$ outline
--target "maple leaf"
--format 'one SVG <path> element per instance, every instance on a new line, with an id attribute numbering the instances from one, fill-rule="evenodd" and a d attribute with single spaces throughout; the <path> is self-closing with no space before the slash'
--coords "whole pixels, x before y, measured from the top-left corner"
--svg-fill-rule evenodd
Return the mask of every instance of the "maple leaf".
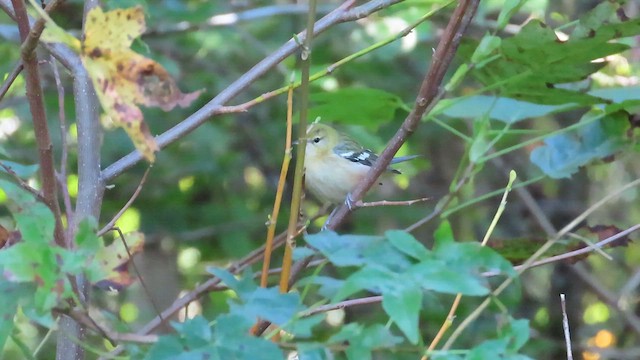
<path id="1" fill-rule="evenodd" d="M 38 12 L 48 21 L 42 39 L 48 42 L 63 42 L 80 54 L 81 59 L 91 78 L 99 100 L 105 112 L 101 119 L 104 127 L 122 127 L 127 133 L 136 147 L 148 161 L 154 162 L 155 154 L 159 149 L 144 120 L 142 112 L 138 105 L 158 107 L 167 112 L 177 106 L 184 107 L 189 106 L 202 92 L 182 93 L 171 76 L 160 64 L 133 51 L 130 47 L 133 41 L 141 35 L 146 29 L 143 9 L 139 7 L 120 9 L 104 12 L 98 6 L 88 12 L 83 39 L 80 41 L 59 28 L 43 11 Z"/>

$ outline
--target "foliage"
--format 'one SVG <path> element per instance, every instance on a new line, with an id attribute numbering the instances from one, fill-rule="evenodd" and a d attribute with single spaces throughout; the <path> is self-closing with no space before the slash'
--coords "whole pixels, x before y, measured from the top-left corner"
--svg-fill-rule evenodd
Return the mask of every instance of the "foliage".
<path id="1" fill-rule="evenodd" d="M 300 225 L 306 226 L 294 252 L 296 262 L 312 261 L 289 292 L 281 293 L 273 276 L 265 288 L 255 283 L 260 256 L 250 253 L 264 242 L 266 221 L 286 230 L 291 189 L 286 185 L 279 219 L 268 219 L 275 199 L 283 149 L 287 108 L 283 94 L 295 86 L 293 108 L 299 114 L 300 54 L 282 49 L 299 44 L 308 11 L 303 6 L 260 0 L 238 2 L 110 0 L 88 12 L 82 31 L 83 2 L 70 1 L 48 14 L 38 6 L 30 6 L 28 15 L 46 21 L 37 54 L 40 81 L 57 173 L 48 175 L 42 162 L 49 148 L 38 147 L 45 136 L 30 123 L 39 114 L 30 107 L 38 90 L 25 81 L 27 68 L 14 80 L 9 76 L 22 55 L 14 16 L 0 17 L 3 84 L 10 85 L 0 99 L 0 342 L 4 358 L 52 358 L 63 353 L 48 334 L 71 335 L 70 346 L 78 345 L 89 359 L 116 354 L 130 359 L 417 359 L 504 359 L 561 358 L 567 356 L 558 293 L 565 293 L 575 358 L 605 359 L 605 349 L 627 356 L 640 335 L 636 313 L 638 247 L 627 235 L 638 228 L 637 191 L 619 192 L 638 176 L 638 116 L 640 93 L 637 48 L 640 20 L 629 1 L 605 1 L 595 5 L 573 0 L 546 2 L 515 0 L 481 2 L 432 105 L 401 149 L 401 155 L 420 154 L 418 159 L 401 165 L 402 175 L 381 178 L 367 199 L 432 199 L 403 206 L 360 207 L 336 231 L 319 231 L 324 220 L 315 201 L 307 196 Z M 361 19 L 344 18 L 313 39 L 308 118 L 336 124 L 368 147 L 380 152 L 424 98 L 415 98 L 431 62 L 447 61 L 432 56 L 459 1 L 391 1 L 369 14 L 367 5 L 354 11 Z M 91 101 L 104 126 L 124 129 L 104 132 L 101 144 L 87 144 L 87 123 L 85 101 Z M 57 181 L 61 216 L 43 200 L 43 180 Z M 84 339 L 59 331 L 62 313 L 87 328 Z M 493 217 L 511 169 L 519 178 L 501 204 L 507 210 Z M 98 97 L 81 89 L 73 65 L 87 71 Z M 100 163 L 85 163 L 79 149 L 96 150 Z M 344 2 L 319 2 L 319 18 Z M 147 179 L 136 165 L 142 158 L 154 163 Z M 51 69 L 56 61 L 67 68 L 59 76 Z M 53 239 L 56 229 L 64 233 L 64 246 Z M 535 260 L 543 260 L 541 269 L 526 269 Z M 593 244 L 617 238 L 596 251 Z M 283 256 L 275 249 L 272 269 Z M 103 173 L 88 185 L 93 169 Z"/>

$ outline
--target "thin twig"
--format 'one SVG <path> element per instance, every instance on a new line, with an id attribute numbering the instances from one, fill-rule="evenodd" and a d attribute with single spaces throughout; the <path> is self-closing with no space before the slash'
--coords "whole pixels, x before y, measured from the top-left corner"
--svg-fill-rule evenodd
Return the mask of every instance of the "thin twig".
<path id="1" fill-rule="evenodd" d="M 68 187 L 68 175 L 67 171 L 68 161 L 68 146 L 67 129 L 65 107 L 65 91 L 60 76 L 55 58 L 51 55 L 50 62 L 53 72 L 58 94 L 58 101 L 61 143 L 62 151 L 61 149 L 60 171 L 57 175 L 58 183 L 62 193 L 63 201 L 65 208 L 65 212 L 67 219 L 67 224 L 74 224 L 74 214 Z M 66 246 L 71 247 L 71 234 L 73 227 L 68 226 L 66 236 Z"/>
<path id="2" fill-rule="evenodd" d="M 22 40 L 24 42 L 21 46 L 21 53 L 23 57 L 31 57 L 37 46 L 41 35 L 44 30 L 46 22 L 46 19 L 40 17 L 33 25 L 26 38 Z M 44 9 L 44 11 L 48 14 L 54 11 L 62 2 L 62 0 L 53 0 L 48 3 Z"/>
<path id="3" fill-rule="evenodd" d="M 23 69 L 23 65 L 22 61 L 19 61 L 14 67 L 14 68 L 8 75 L 6 79 L 2 84 L 0 87 L 0 100 L 2 100 L 16 79 Z"/>
<path id="4" fill-rule="evenodd" d="M 560 293 L 561 307 L 563 319 L 562 320 L 563 328 L 565 339 L 567 355 L 567 360 L 573 360 L 570 331 L 567 313 L 566 310 L 566 306 L 565 293 L 561 294 Z"/>
<path id="5" fill-rule="evenodd" d="M 364 202 L 360 201 L 355 204 L 355 207 L 367 207 L 390 206 L 409 206 L 421 202 L 425 202 L 432 199 L 428 197 L 403 201 L 388 201 L 386 200 L 370 202 Z"/>
<path id="6" fill-rule="evenodd" d="M 99 236 L 103 236 L 107 232 L 113 229 L 114 226 L 117 221 L 124 213 L 128 209 L 129 209 L 134 202 L 137 198 L 141 191 L 152 166 L 149 166 L 145 171 L 142 178 L 141 178 L 140 182 L 131 197 L 119 212 L 96 234 Z"/>
<path id="7" fill-rule="evenodd" d="M 143 278 L 141 273 L 138 269 L 136 265 L 131 252 L 125 238 L 120 228 L 115 226 L 112 230 L 117 232 L 128 255 L 131 264 L 136 274 L 139 279 L 143 289 L 145 293 L 153 307 L 156 312 L 157 316 L 160 320 L 160 324 L 165 323 L 165 319 L 162 315 L 160 310 L 153 298 Z M 147 171 L 150 169 L 148 167 Z"/>
<path id="8" fill-rule="evenodd" d="M 21 178 L 17 174 L 12 168 L 4 163 L 5 162 L 0 161 L 0 165 L 5 171 L 8 174 L 17 182 L 19 186 L 33 195 L 37 199 L 42 202 L 46 204 L 46 202 L 42 194 L 37 190 L 32 187 Z"/>
<path id="9" fill-rule="evenodd" d="M 266 18 L 271 19 L 275 16 L 302 14 L 306 14 L 309 7 L 305 4 L 279 4 L 255 8 L 237 12 L 228 13 L 213 15 L 204 22 L 200 23 L 190 23 L 186 21 L 182 21 L 178 23 L 147 30 L 143 35 L 144 37 L 153 36 L 165 35 L 202 30 L 206 30 L 217 27 L 232 26 L 242 22 L 254 21 Z M 318 13 L 326 13 L 333 9 L 331 6 L 325 5 L 318 7 Z"/>
<path id="10" fill-rule="evenodd" d="M 349 307 L 363 305 L 382 302 L 382 296 L 371 296 L 369 297 L 359 298 L 342 301 L 334 304 L 329 304 L 316 307 L 303 312 L 299 315 L 302 317 L 306 317 L 314 315 L 320 313 L 328 312 L 329 311 L 347 308 Z"/>

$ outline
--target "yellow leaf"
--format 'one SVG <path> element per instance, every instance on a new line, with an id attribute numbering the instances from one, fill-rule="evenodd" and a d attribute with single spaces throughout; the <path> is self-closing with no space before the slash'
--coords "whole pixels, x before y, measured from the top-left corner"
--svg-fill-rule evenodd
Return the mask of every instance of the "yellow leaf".
<path id="1" fill-rule="evenodd" d="M 113 10 L 106 13 L 96 7 L 88 13 L 81 56 L 92 78 L 100 101 L 107 114 L 103 121 L 104 126 L 111 124 L 124 128 L 138 149 L 148 161 L 153 161 L 158 147 L 143 119 L 143 115 L 137 104 L 159 107 L 166 111 L 173 109 L 177 105 L 183 107 L 187 106 L 200 95 L 200 91 L 188 94 L 183 94 L 165 69 L 154 61 L 134 52 L 130 48 L 133 41 L 145 31 L 144 13 L 141 7 Z"/>
<path id="2" fill-rule="evenodd" d="M 106 275 L 104 279 L 98 280 L 94 285 L 104 289 L 114 289 L 118 290 L 128 286 L 135 280 L 129 272 L 127 266 L 131 260 L 129 253 L 134 256 L 136 254 L 142 252 L 144 244 L 144 234 L 139 232 L 131 232 L 124 235 L 129 251 L 128 253 L 120 238 L 116 238 L 113 243 L 108 246 L 100 248 L 95 256 L 95 260 L 100 266 Z"/>
<path id="3" fill-rule="evenodd" d="M 146 29 L 143 11 L 141 7 L 114 10 L 105 12 L 99 7 L 92 8 L 87 15 L 84 37 L 81 42 L 60 28 L 42 11 L 35 6 L 39 14 L 48 20 L 44 37 L 45 41 L 63 42 L 79 53 L 83 63 L 92 79 L 99 100 L 106 114 L 102 118 L 103 127 L 122 127 L 127 133 L 136 147 L 148 161 L 153 162 L 159 147 L 144 121 L 143 114 L 138 105 L 159 107 L 167 112 L 176 106 L 187 107 L 200 95 L 201 91 L 183 94 L 167 71 L 159 64 L 131 50 L 130 46 Z"/>

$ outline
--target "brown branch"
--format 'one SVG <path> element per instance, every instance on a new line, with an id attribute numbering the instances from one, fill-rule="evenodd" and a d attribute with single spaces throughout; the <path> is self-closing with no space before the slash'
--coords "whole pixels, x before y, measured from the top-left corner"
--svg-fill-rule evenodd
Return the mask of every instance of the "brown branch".
<path id="1" fill-rule="evenodd" d="M 46 204 L 51 210 L 54 216 L 56 224 L 54 234 L 55 243 L 64 248 L 65 243 L 57 195 L 55 174 L 52 145 L 47 124 L 39 73 L 39 67 L 37 59 L 34 55 L 33 51 L 29 52 L 24 51 L 21 53 L 25 74 L 27 99 L 29 104 L 38 149 L 43 196 Z M 20 34 L 21 40 L 23 44 L 27 44 L 31 35 L 29 20 L 24 2 L 21 0 L 12 0 Z"/>
<path id="2" fill-rule="evenodd" d="M 428 72 L 424 78 L 416 99 L 414 107 L 382 153 L 377 161 L 368 174 L 351 193 L 352 201 L 359 201 L 382 173 L 387 168 L 394 156 L 407 139 L 415 130 L 421 119 L 430 108 L 434 106 L 441 93 L 440 87 L 445 74 L 457 50 L 460 40 L 476 11 L 479 0 L 464 0 L 459 3 L 452 15 L 434 54 Z M 351 210 L 345 205 L 341 205 L 337 210 L 333 218 L 332 223 L 327 225 L 331 229 L 335 229 L 340 222 L 344 219 Z"/>
<path id="3" fill-rule="evenodd" d="M 40 18 L 32 25 L 31 29 L 26 37 L 26 39 L 22 38 L 21 53 L 22 57 L 31 57 L 37 46 L 41 35 L 44 30 L 46 22 L 45 18 Z M 45 13 L 50 13 L 54 11 L 62 2 L 61 0 L 52 0 L 44 9 Z M 15 3 L 14 8 L 15 10 Z"/>
<path id="4" fill-rule="evenodd" d="M 7 78 L 0 87 L 0 100 L 2 100 L 10 88 L 11 86 L 23 69 L 23 66 L 22 61 L 19 61 L 11 72 L 7 77 Z"/>
<path id="5" fill-rule="evenodd" d="M 32 187 L 21 178 L 17 174 L 12 168 L 4 163 L 5 162 L 0 161 L 0 165 L 5 171 L 8 174 L 16 181 L 21 188 L 27 191 L 33 195 L 36 199 L 42 202 L 46 202 L 42 194 L 37 190 Z"/>
<path id="6" fill-rule="evenodd" d="M 64 100 L 65 96 L 65 90 L 62 84 L 55 57 L 51 56 L 50 61 L 54 76 L 56 87 L 58 94 L 58 101 L 60 129 L 61 143 L 62 151 L 61 149 L 60 170 L 57 176 L 58 184 L 61 190 L 67 219 L 67 224 L 74 224 L 74 212 L 68 188 L 68 178 L 67 174 L 68 158 L 68 150 L 69 146 L 67 138 L 67 128 L 66 121 L 65 104 Z M 73 227 L 68 227 L 66 236 L 66 246 L 70 247 L 72 238 L 70 230 Z"/>

